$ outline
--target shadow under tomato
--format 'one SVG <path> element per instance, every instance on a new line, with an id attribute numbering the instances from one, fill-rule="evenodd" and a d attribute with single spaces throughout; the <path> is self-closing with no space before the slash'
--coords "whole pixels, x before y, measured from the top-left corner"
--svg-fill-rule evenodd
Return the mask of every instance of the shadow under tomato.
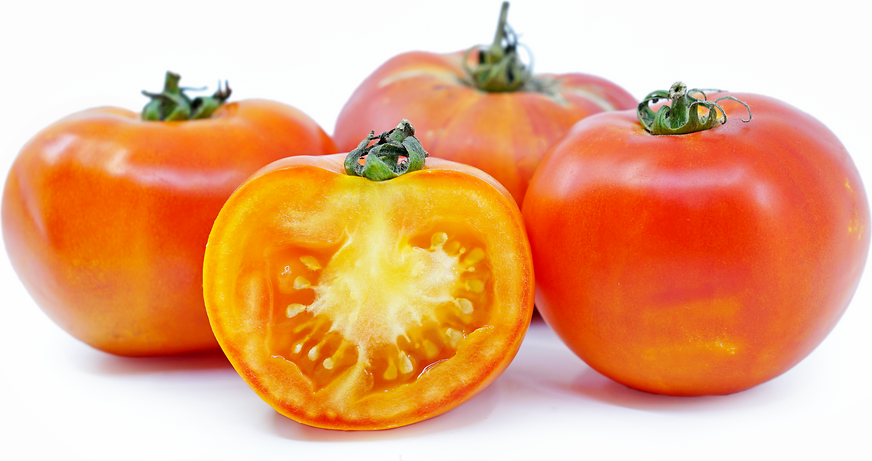
<path id="1" fill-rule="evenodd" d="M 637 390 L 624 385 L 612 380 L 590 368 L 586 368 L 569 383 L 564 383 L 562 387 L 568 392 L 590 398 L 598 401 L 629 408 L 654 410 L 677 409 L 686 409 L 690 406 L 698 406 L 705 401 L 716 397 L 680 397 L 655 394 Z"/>
<path id="2" fill-rule="evenodd" d="M 565 346 L 545 322 L 534 318 L 531 327 L 518 355 L 500 379 L 507 393 L 506 397 L 513 401 L 531 405 L 552 405 L 556 402 L 565 402 L 572 405 L 584 405 L 600 403 L 645 411 L 684 412 L 707 411 L 723 409 L 737 409 L 767 405 L 791 395 L 797 381 L 777 379 L 736 394 L 716 396 L 682 397 L 653 394 L 633 389 L 608 378 L 588 366 Z"/>
<path id="3" fill-rule="evenodd" d="M 617 406 L 646 411 L 690 412 L 726 409 L 731 410 L 770 404 L 785 397 L 787 393 L 768 383 L 764 383 L 748 390 L 726 395 L 692 396 L 672 396 L 649 393 L 631 388 L 610 379 L 590 368 L 586 368 L 570 382 L 557 384 L 563 391 Z"/>
<path id="4" fill-rule="evenodd" d="M 222 351 L 215 351 L 166 357 L 121 357 L 94 350 L 90 357 L 78 357 L 82 368 L 97 374 L 108 375 L 138 375 L 142 374 L 206 372 L 223 370 L 232 373 L 236 372 Z"/>
<path id="5" fill-rule="evenodd" d="M 392 429 L 376 431 L 341 431 L 317 428 L 298 423 L 276 412 L 273 416 L 273 430 L 278 436 L 292 440 L 316 442 L 342 442 L 379 441 L 418 437 L 428 434 L 457 430 L 465 426 L 475 425 L 485 420 L 491 415 L 499 400 L 497 387 L 493 384 L 475 397 L 450 411 L 441 415 L 410 425 Z"/>

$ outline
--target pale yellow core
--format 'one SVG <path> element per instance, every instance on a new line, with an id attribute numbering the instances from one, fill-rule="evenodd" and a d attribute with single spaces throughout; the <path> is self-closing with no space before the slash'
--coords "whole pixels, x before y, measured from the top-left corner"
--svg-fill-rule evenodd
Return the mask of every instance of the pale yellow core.
<path id="1" fill-rule="evenodd" d="M 488 257 L 480 240 L 456 223 L 439 223 L 437 229 L 412 234 L 406 233 L 393 215 L 374 214 L 346 229 L 344 239 L 328 247 L 304 248 L 293 246 L 278 249 L 270 258 L 275 271 L 273 282 L 277 317 L 271 326 L 269 344 L 272 353 L 295 363 L 317 391 L 340 379 L 358 380 L 367 392 L 379 392 L 411 381 L 432 364 L 451 358 L 469 333 L 480 327 L 487 319 L 491 287 Z"/>
<path id="2" fill-rule="evenodd" d="M 330 330 L 339 332 L 345 339 L 359 347 L 361 359 L 366 359 L 370 355 L 369 346 L 383 344 L 395 344 L 398 337 L 403 336 L 414 327 L 418 327 L 428 320 L 435 320 L 436 311 L 441 306 L 456 304 L 463 313 L 471 313 L 474 308 L 470 301 L 462 298 L 456 299 L 452 294 L 456 287 L 461 286 L 460 277 L 466 266 L 459 261 L 460 255 L 449 255 L 443 247 L 447 239 L 445 232 L 433 234 L 430 248 L 419 248 L 409 244 L 408 237 L 398 234 L 387 219 L 374 215 L 353 231 L 349 231 L 346 241 L 325 265 L 317 284 L 311 286 L 315 293 L 315 299 L 306 309 L 314 315 L 329 318 L 332 323 Z M 395 375 L 395 370 L 402 372 L 410 367 L 408 356 L 401 354 L 398 364 L 391 363 L 385 373 L 385 380 Z"/>

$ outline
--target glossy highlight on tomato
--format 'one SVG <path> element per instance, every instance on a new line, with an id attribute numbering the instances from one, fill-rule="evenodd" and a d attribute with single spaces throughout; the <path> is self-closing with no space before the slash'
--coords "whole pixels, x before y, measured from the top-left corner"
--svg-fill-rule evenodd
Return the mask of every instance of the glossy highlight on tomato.
<path id="1" fill-rule="evenodd" d="M 266 100 L 246 100 L 222 105 L 209 119 L 169 122 L 140 120 L 140 114 L 123 109 L 109 107 L 86 110 L 61 119 L 36 135 L 21 150 L 10 171 L 3 194 L 2 211 L 3 237 L 9 257 L 23 284 L 46 314 L 72 336 L 102 351 L 125 356 L 150 356 L 188 353 L 218 348 L 206 316 L 202 294 L 202 261 L 209 230 L 224 201 L 245 178 L 269 162 L 289 155 L 330 153 L 336 150 L 332 141 L 308 116 L 290 106 Z"/>
<path id="2" fill-rule="evenodd" d="M 676 395 L 726 394 L 747 389 L 784 373 L 808 355 L 836 325 L 856 291 L 867 257 L 870 241 L 868 198 L 857 170 L 845 148 L 827 128 L 808 114 L 777 100 L 756 94 L 711 94 L 709 100 L 729 95 L 747 103 L 753 116 L 746 124 L 747 109 L 732 99 L 719 102 L 729 117 L 726 123 L 705 131 L 676 135 L 653 135 L 644 129 L 633 111 L 605 113 L 581 121 L 552 151 L 533 178 L 523 209 L 537 271 L 537 309 L 568 346 L 592 368 L 619 382 L 644 391 Z"/>
<path id="3" fill-rule="evenodd" d="M 480 392 L 506 368 L 517 352 L 532 315 L 534 282 L 531 257 L 519 209 L 499 183 L 474 168 L 430 157 L 424 169 L 380 182 L 343 173 L 344 154 L 319 157 L 293 157 L 268 165 L 240 187 L 227 202 L 215 222 L 205 256 L 204 291 L 208 313 L 215 335 L 234 367 L 258 395 L 281 414 L 310 426 L 347 430 L 385 429 L 410 424 L 448 411 Z"/>

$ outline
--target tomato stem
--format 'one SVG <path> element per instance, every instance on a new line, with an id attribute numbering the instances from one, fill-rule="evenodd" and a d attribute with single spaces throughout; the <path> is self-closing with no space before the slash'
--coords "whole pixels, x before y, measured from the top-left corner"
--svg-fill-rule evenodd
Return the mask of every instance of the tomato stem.
<path id="1" fill-rule="evenodd" d="M 500 16 L 493 42 L 488 49 L 477 45 L 466 52 L 463 59 L 463 64 L 474 86 L 484 91 L 491 92 L 508 92 L 520 90 L 530 79 L 532 74 L 532 66 L 525 65 L 521 60 L 517 51 L 519 45 L 516 34 L 507 22 L 509 2 L 505 1 L 502 3 Z M 473 69 L 469 67 L 468 62 L 469 54 L 475 50 L 478 50 L 478 65 Z"/>
<path id="2" fill-rule="evenodd" d="M 416 137 L 414 128 L 408 120 L 403 119 L 397 127 L 378 136 L 372 131 L 358 146 L 347 155 L 344 163 L 346 175 L 359 176 L 376 181 L 382 181 L 398 177 L 409 172 L 424 168 L 425 158 L 430 155 L 425 151 Z M 365 156 L 365 161 L 362 165 L 359 160 Z M 400 157 L 405 157 L 406 161 L 401 161 Z M 369 144 L 376 139 L 373 145 Z"/>
<path id="3" fill-rule="evenodd" d="M 161 93 L 153 93 L 142 90 L 142 94 L 152 99 L 143 109 L 141 116 L 143 120 L 154 121 L 173 121 L 203 119 L 208 118 L 230 97 L 231 89 L 225 80 L 223 90 L 219 81 L 217 90 L 211 97 L 197 97 L 192 100 L 184 93 L 192 88 L 179 87 L 180 75 L 167 70 L 165 78 L 164 88 Z"/>
<path id="4" fill-rule="evenodd" d="M 749 117 L 742 122 L 749 122 L 751 118 L 751 111 L 749 106 L 742 101 L 732 96 L 723 96 L 712 101 L 707 100 L 706 91 L 720 91 L 716 90 L 688 89 L 684 83 L 679 81 L 673 84 L 668 91 L 658 90 L 647 95 L 639 104 L 637 108 L 637 115 L 640 122 L 649 133 L 656 135 L 678 135 L 707 130 L 726 123 L 727 119 L 726 113 L 719 103 L 723 100 L 732 100 L 744 105 L 748 112 Z M 655 112 L 651 109 L 650 104 L 659 102 L 661 100 L 670 100 L 672 105 L 663 105 Z M 701 98 L 694 97 L 693 94 L 700 94 Z"/>

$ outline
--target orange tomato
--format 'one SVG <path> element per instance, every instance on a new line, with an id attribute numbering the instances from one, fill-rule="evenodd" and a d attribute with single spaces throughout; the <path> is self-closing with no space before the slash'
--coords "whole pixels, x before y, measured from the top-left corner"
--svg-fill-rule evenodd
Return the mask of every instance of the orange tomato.
<path id="1" fill-rule="evenodd" d="M 633 111 L 603 114 L 582 120 L 552 151 L 533 178 L 523 209 L 537 270 L 537 309 L 567 345 L 591 367 L 618 382 L 649 392 L 678 395 L 725 394 L 744 390 L 782 374 L 807 356 L 831 331 L 847 307 L 859 283 L 870 245 L 869 206 L 861 178 L 848 153 L 833 133 L 814 118 L 782 102 L 759 95 L 732 94 L 749 105 L 754 118 L 744 124 L 737 119 L 747 115 L 745 108 L 728 99 L 721 103 L 731 120 L 710 130 L 678 135 L 652 135 L 643 128 Z"/>
<path id="2" fill-rule="evenodd" d="M 373 126 L 388 126 L 403 117 L 414 120 L 418 129 L 417 136 L 433 156 L 467 164 L 487 172 L 507 188 L 517 203 L 521 204 L 530 179 L 542 158 L 550 147 L 567 133 L 574 123 L 587 116 L 605 111 L 635 108 L 636 99 L 617 85 L 599 77 L 578 73 L 559 75 L 548 74 L 526 75 L 530 70 L 517 62 L 515 37 L 502 18 L 493 47 L 489 50 L 477 50 L 465 63 L 463 51 L 446 54 L 411 52 L 391 58 L 362 82 L 340 112 L 333 135 L 340 150 L 351 151 Z M 503 69 L 510 69 L 509 74 L 495 84 L 490 82 L 481 83 L 474 72 L 482 68 L 477 62 L 491 60 Z"/>
<path id="3" fill-rule="evenodd" d="M 270 164 L 241 186 L 226 203 L 214 224 L 205 256 L 204 293 L 213 330 L 229 360 L 254 391 L 281 414 L 311 426 L 343 430 L 384 429 L 409 424 L 450 410 L 482 390 L 505 369 L 517 352 L 530 320 L 533 307 L 533 275 L 531 258 L 520 212 L 506 190 L 489 176 L 466 165 L 429 158 L 424 169 L 381 182 L 343 174 L 344 154 L 319 157 L 293 157 Z"/>
<path id="4" fill-rule="evenodd" d="M 224 201 L 245 178 L 268 162 L 291 155 L 328 153 L 336 150 L 332 141 L 309 117 L 289 106 L 265 100 L 247 100 L 221 106 L 210 119 L 171 122 L 141 121 L 138 113 L 116 108 L 91 109 L 66 117 L 37 134 L 22 148 L 9 173 L 2 200 L 3 236 L 12 265 L 34 299 L 52 320 L 73 336 L 98 349 L 118 355 L 135 356 L 179 354 L 218 348 L 206 316 L 202 294 L 202 261 L 209 230 Z"/>

